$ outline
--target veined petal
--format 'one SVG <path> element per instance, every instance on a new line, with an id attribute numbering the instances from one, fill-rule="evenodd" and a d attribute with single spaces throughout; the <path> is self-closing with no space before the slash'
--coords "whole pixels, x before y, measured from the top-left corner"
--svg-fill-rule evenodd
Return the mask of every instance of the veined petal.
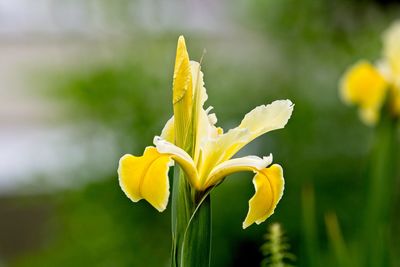
<path id="1" fill-rule="evenodd" d="M 283 173 L 282 169 L 280 165 L 275 164 L 270 167 L 257 172 L 253 179 L 253 183 L 255 188 L 255 194 L 249 201 L 249 209 L 246 217 L 243 223 L 243 228 L 247 228 L 249 226 L 254 223 L 259 224 L 263 222 L 270 216 L 273 214 L 276 207 L 283 194 L 284 186 L 284 182 Z"/>
<path id="2" fill-rule="evenodd" d="M 272 154 L 269 155 L 269 156 L 261 158 L 256 156 L 249 156 L 238 158 L 232 159 L 224 162 L 216 166 L 211 172 L 205 183 L 204 188 L 205 189 L 213 185 L 217 184 L 225 177 L 229 175 L 237 172 L 246 171 L 257 171 L 261 170 L 265 168 L 271 164 L 273 159 Z"/>
<path id="3" fill-rule="evenodd" d="M 206 170 L 211 170 L 214 166 L 231 158 L 242 148 L 257 137 L 270 131 L 283 128 L 287 123 L 293 111 L 293 103 L 289 100 L 277 100 L 268 105 L 262 105 L 255 108 L 246 115 L 238 127 L 230 130 L 227 133 L 220 135 L 214 140 L 206 144 L 203 149 L 203 160 L 200 172 L 201 179 L 208 174 Z"/>
<path id="4" fill-rule="evenodd" d="M 245 116 L 238 128 L 243 129 L 248 129 L 250 133 L 249 142 L 252 140 L 265 133 L 274 130 L 284 128 L 292 114 L 294 105 L 290 100 L 277 100 L 268 105 L 262 105 L 257 107 L 251 111 L 247 114 Z"/>
<path id="5" fill-rule="evenodd" d="M 201 152 L 201 157 L 197 163 L 199 171 L 200 180 L 203 185 L 213 168 L 218 164 L 227 160 L 234 155 L 237 150 L 245 144 L 246 139 L 248 135 L 248 129 L 239 129 L 237 130 L 231 130 L 224 134 L 220 135 L 215 138 L 208 140 L 202 144 Z"/>
<path id="6" fill-rule="evenodd" d="M 144 199 L 150 203 L 156 209 L 161 212 L 166 208 L 168 201 L 169 193 L 168 169 L 172 161 L 169 155 L 160 154 L 155 147 L 147 147 L 144 152 L 143 156 L 138 157 L 128 154 L 120 158 L 118 172 L 120 186 L 125 194 L 134 202 Z"/>
<path id="7" fill-rule="evenodd" d="M 202 144 L 206 143 L 218 136 L 218 130 L 215 126 L 217 119 L 215 114 L 208 114 L 213 107 L 209 107 L 206 111 L 204 108 L 204 104 L 208 97 L 204 85 L 203 75 L 200 63 L 191 60 L 191 67 L 194 92 L 193 109 L 193 139 L 194 147 L 193 156 L 194 160 L 197 164 L 200 159 L 200 152 Z"/>
<path id="8" fill-rule="evenodd" d="M 189 154 L 182 149 L 167 141 L 157 136 L 156 136 L 153 141 L 159 153 L 171 156 L 173 160 L 177 162 L 181 167 L 186 174 L 189 179 L 189 181 L 193 186 L 198 187 L 198 176 L 196 168 L 192 158 L 191 158 Z"/>
<path id="9" fill-rule="evenodd" d="M 174 72 L 173 79 L 173 105 L 185 98 L 191 101 L 193 96 L 192 91 L 192 77 L 190 68 L 189 57 L 186 46 L 184 37 L 180 36 L 178 40 L 176 55 Z"/>
<path id="10" fill-rule="evenodd" d="M 190 150 L 190 135 L 192 124 L 193 94 L 192 74 L 190 68 L 189 57 L 183 36 L 180 36 L 178 40 L 174 73 L 173 82 L 173 97 L 174 119 L 174 125 L 175 143 L 179 146 L 184 148 Z"/>
<path id="11" fill-rule="evenodd" d="M 194 104 L 193 108 L 197 108 L 194 112 L 193 116 L 198 118 L 192 123 L 197 127 L 193 131 L 197 133 L 196 141 L 197 139 L 199 144 L 205 139 L 210 137 L 214 138 L 218 135 L 218 131 L 214 125 L 216 124 L 217 120 L 215 113 L 209 114 L 210 108 L 206 110 L 203 109 L 203 106 L 208 97 L 204 85 L 203 76 L 204 76 L 200 69 L 200 64 L 194 61 L 190 61 L 191 70 L 193 86 L 193 98 Z M 171 143 L 175 143 L 174 115 L 167 122 L 163 129 L 161 134 L 161 138 Z"/>

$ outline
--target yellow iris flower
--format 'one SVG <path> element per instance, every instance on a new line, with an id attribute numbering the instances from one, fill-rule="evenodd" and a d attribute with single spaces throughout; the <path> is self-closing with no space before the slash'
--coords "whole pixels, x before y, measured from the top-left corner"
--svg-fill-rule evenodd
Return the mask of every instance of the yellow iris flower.
<path id="1" fill-rule="evenodd" d="M 383 35 L 383 42 L 384 46 L 383 53 L 383 57 L 376 65 L 364 60 L 360 61 L 348 69 L 341 80 L 340 85 L 340 90 L 342 98 L 346 103 L 358 105 L 360 112 L 360 117 L 366 124 L 371 125 L 375 124 L 379 119 L 381 110 L 387 100 L 393 116 L 400 116 L 400 20 L 391 26 Z"/>
<path id="2" fill-rule="evenodd" d="M 264 133 L 284 127 L 291 116 L 294 106 L 290 100 L 279 100 L 267 105 L 258 106 L 246 115 L 239 126 L 224 133 L 222 129 L 215 126 L 217 119 L 215 114 L 211 112 L 212 106 L 205 110 L 203 106 L 208 97 L 204 85 L 200 63 L 189 60 L 184 39 L 181 35 L 178 42 L 173 81 L 173 99 L 174 115 L 166 124 L 160 136 L 154 137 L 154 146 L 147 147 L 142 156 L 125 155 L 120 159 L 118 171 L 120 186 L 127 196 L 134 202 L 144 199 L 160 212 L 166 209 L 170 192 L 168 173 L 169 167 L 175 163 L 179 165 L 186 175 L 190 186 L 199 192 L 203 192 L 221 183 L 225 177 L 237 172 L 250 171 L 255 173 L 253 180 L 255 194 L 249 201 L 249 209 L 243 224 L 243 229 L 254 223 L 258 224 L 264 221 L 272 214 L 283 193 L 284 187 L 283 171 L 280 165 L 272 164 L 272 154 L 266 157 L 248 156 L 231 159 L 237 152 L 247 144 Z"/>

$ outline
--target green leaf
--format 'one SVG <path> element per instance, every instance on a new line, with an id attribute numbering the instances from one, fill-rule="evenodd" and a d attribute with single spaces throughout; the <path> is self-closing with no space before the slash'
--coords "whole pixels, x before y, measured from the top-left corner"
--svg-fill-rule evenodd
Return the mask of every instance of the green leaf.
<path id="1" fill-rule="evenodd" d="M 210 266 L 211 246 L 211 199 L 208 193 L 203 200 L 199 203 L 190 220 L 185 233 L 183 243 L 181 255 L 181 266 L 200 267 L 205 267 Z"/>

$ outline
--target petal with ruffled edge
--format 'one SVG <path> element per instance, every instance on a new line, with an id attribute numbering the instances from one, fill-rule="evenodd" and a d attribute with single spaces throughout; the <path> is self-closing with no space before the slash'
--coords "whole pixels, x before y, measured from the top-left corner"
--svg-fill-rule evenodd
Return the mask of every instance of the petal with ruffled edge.
<path id="1" fill-rule="evenodd" d="M 134 202 L 144 199 L 150 203 L 156 209 L 161 212 L 165 210 L 168 202 L 169 193 L 168 169 L 172 162 L 171 156 L 169 155 L 160 154 L 155 147 L 147 147 L 144 152 L 143 156 L 138 157 L 128 154 L 124 155 L 120 160 L 118 169 L 119 181 L 120 186 L 125 194 Z"/>
<path id="2" fill-rule="evenodd" d="M 290 100 L 278 100 L 266 105 L 262 105 L 255 108 L 246 115 L 238 127 L 230 130 L 226 133 L 219 136 L 213 140 L 204 144 L 202 148 L 202 159 L 201 166 L 199 171 L 201 179 L 208 175 L 209 171 L 218 164 L 230 159 L 242 148 L 256 138 L 270 131 L 283 128 L 287 123 L 292 114 L 294 105 Z"/>
<path id="3" fill-rule="evenodd" d="M 250 134 L 248 141 L 249 142 L 258 137 L 270 131 L 278 129 L 282 129 L 286 125 L 292 114 L 294 105 L 290 100 L 277 100 L 268 105 L 262 105 L 255 108 L 247 114 L 245 116 L 238 128 L 241 129 L 248 129 Z"/>
<path id="4" fill-rule="evenodd" d="M 253 179 L 253 183 L 255 188 L 255 194 L 249 201 L 249 209 L 246 217 L 242 225 L 244 229 L 254 223 L 259 224 L 263 222 L 274 213 L 274 211 L 283 194 L 284 187 L 284 183 L 283 172 L 281 166 L 277 164 L 275 164 L 270 167 L 257 172 Z"/>

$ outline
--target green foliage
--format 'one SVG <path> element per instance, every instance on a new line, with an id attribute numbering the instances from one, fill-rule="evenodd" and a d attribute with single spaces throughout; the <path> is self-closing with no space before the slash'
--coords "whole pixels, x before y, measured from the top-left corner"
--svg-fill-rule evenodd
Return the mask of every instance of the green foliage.
<path id="1" fill-rule="evenodd" d="M 262 245 L 261 249 L 263 254 L 265 258 L 262 262 L 261 267 L 289 267 L 294 266 L 287 262 L 293 262 L 295 258 L 293 254 L 289 253 L 290 246 L 281 228 L 280 224 L 275 223 L 271 224 L 265 237 L 266 242 Z"/>

